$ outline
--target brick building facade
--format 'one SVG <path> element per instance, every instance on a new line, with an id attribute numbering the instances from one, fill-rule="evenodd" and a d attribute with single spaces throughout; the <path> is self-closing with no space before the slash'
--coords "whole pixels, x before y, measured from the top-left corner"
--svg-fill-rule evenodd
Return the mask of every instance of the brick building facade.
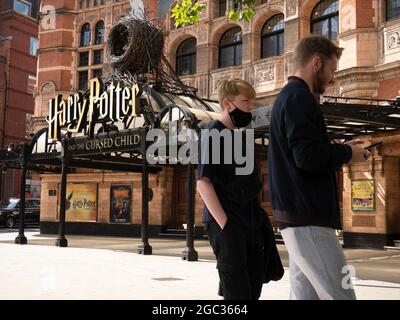
<path id="1" fill-rule="evenodd" d="M 36 73 L 37 61 L 36 52 L 38 39 L 37 14 L 37 0 L 7 0 L 0 3 L 0 144 L 2 148 L 12 143 L 17 143 L 22 141 L 27 137 L 26 126 L 27 122 L 34 111 L 33 89 L 36 82 Z M 5 201 L 12 197 L 18 197 L 20 190 L 20 178 L 19 171 L 9 170 L 4 174 L 0 173 L 0 200 Z"/>
<path id="2" fill-rule="evenodd" d="M 144 1 L 152 19 L 158 19 L 166 29 L 166 55 L 185 83 L 197 88 L 198 96 L 215 99 L 217 84 L 221 79 L 234 76 L 245 79 L 255 86 L 257 94 L 257 104 L 270 105 L 293 71 L 293 50 L 299 39 L 312 33 L 324 34 L 345 48 L 336 76 L 336 83 L 327 90 L 326 95 L 347 97 L 392 99 L 399 95 L 400 85 L 400 68 L 398 62 L 400 55 L 400 9 L 394 0 L 260 0 L 256 2 L 255 15 L 250 22 L 233 23 L 227 19 L 227 13 L 233 4 L 231 0 L 199 0 L 207 6 L 198 24 L 175 29 L 169 10 L 174 5 L 173 1 L 164 1 L 157 6 L 157 1 Z M 96 28 L 101 20 L 104 25 L 104 39 L 115 21 L 130 10 L 129 2 L 110 0 L 86 1 L 61 0 L 49 2 L 56 6 L 57 27 L 53 30 L 40 30 L 39 66 L 35 96 L 35 128 L 45 126 L 44 117 L 47 113 L 47 101 L 56 93 L 68 94 L 76 91 L 101 68 L 106 69 L 106 64 L 94 63 L 98 50 L 104 50 L 104 43 L 95 44 Z M 400 161 L 400 133 L 385 126 L 380 134 L 362 136 L 366 143 L 383 140 L 384 144 L 374 154 L 368 164 L 344 166 L 342 194 L 343 219 L 345 244 L 349 245 L 382 247 L 400 236 Z M 168 168 L 150 176 L 150 186 L 154 192 L 154 197 L 150 205 L 150 225 L 161 227 L 184 224 L 185 204 L 185 172 Z M 131 225 L 140 224 L 140 197 L 137 193 L 139 180 L 135 174 L 122 175 L 110 173 L 79 172 L 68 177 L 69 181 L 98 181 L 98 224 L 109 225 L 109 188 L 114 183 L 131 181 L 133 188 Z M 352 209 L 352 182 L 361 179 L 372 181 L 374 186 L 374 209 L 369 211 L 356 211 Z M 58 190 L 59 177 L 45 174 L 42 178 L 42 222 L 57 221 L 57 197 L 48 197 L 49 190 Z M 261 197 L 264 208 L 270 209 L 265 161 L 261 163 L 264 188 Z M 196 226 L 200 225 L 201 200 L 196 196 Z"/>

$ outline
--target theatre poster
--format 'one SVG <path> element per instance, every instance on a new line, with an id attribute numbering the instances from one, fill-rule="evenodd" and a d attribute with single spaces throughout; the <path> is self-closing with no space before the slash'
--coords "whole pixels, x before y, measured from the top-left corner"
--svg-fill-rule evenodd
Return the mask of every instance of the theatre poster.
<path id="1" fill-rule="evenodd" d="M 363 180 L 352 180 L 352 195 L 351 199 L 352 205 L 352 211 L 374 211 L 375 209 L 374 183 L 374 181 L 365 179 Z"/>

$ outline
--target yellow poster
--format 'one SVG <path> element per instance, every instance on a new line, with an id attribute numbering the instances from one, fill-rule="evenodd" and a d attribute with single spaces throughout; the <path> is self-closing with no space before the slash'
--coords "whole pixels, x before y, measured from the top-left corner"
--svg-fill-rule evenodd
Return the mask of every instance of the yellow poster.
<path id="1" fill-rule="evenodd" d="M 97 221 L 97 184 L 93 183 L 89 184 L 77 183 L 67 183 L 66 196 L 66 221 L 69 222 L 82 221 L 88 222 Z"/>
<path id="2" fill-rule="evenodd" d="M 374 180 L 353 180 L 352 183 L 352 210 L 357 211 L 375 211 L 374 194 Z"/>

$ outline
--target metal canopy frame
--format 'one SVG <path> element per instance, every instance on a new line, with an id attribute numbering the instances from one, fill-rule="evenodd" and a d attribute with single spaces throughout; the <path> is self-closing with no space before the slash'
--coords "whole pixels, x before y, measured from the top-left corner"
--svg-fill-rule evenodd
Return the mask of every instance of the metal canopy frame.
<path id="1" fill-rule="evenodd" d="M 373 99 L 351 98 L 324 96 L 324 101 L 320 106 L 325 118 L 328 132 L 332 139 L 340 139 L 349 140 L 356 136 L 392 131 L 400 128 L 400 100 L 385 100 Z"/>

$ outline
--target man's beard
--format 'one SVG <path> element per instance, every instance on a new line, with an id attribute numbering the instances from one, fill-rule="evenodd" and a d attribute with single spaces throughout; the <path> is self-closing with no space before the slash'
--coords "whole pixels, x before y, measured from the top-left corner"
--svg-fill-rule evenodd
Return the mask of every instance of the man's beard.
<path id="1" fill-rule="evenodd" d="M 327 82 L 324 76 L 323 68 L 319 69 L 321 70 L 318 70 L 315 76 L 314 81 L 314 93 L 319 94 L 323 94 L 325 91 L 325 87 L 327 84 Z"/>

